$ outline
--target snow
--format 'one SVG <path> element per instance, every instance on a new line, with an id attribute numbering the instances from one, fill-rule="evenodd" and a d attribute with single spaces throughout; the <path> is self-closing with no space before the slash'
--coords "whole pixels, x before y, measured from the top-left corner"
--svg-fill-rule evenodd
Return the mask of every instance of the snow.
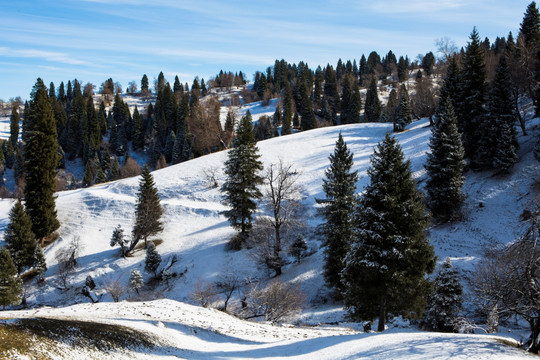
<path id="1" fill-rule="evenodd" d="M 65 318 L 120 324 L 152 333 L 159 345 L 156 349 L 146 349 L 148 354 L 135 350 L 106 356 L 112 359 L 187 358 L 191 359 L 278 358 L 308 359 L 387 358 L 412 359 L 473 358 L 477 359 L 528 358 L 528 354 L 499 342 L 497 336 L 425 333 L 400 323 L 381 334 L 359 332 L 360 325 L 345 323 L 345 311 L 329 299 L 322 275 L 323 254 L 320 241 L 310 232 L 305 235 L 310 255 L 297 264 L 291 257 L 284 267 L 281 280 L 298 284 L 307 297 L 305 309 L 296 317 L 289 320 L 296 326 L 286 327 L 240 320 L 218 311 L 194 306 L 190 294 L 199 282 L 215 282 L 222 273 L 236 273 L 243 279 L 269 281 L 269 274 L 253 261 L 253 249 L 227 253 L 224 246 L 234 233 L 221 212 L 227 209 L 218 188 L 211 188 L 204 170 L 215 169 L 219 185 L 224 183 L 223 164 L 228 153 L 219 152 L 153 172 L 154 179 L 164 208 L 164 232 L 157 237 L 164 241 L 156 247 L 166 265 L 175 254 L 179 258 L 170 270 L 179 274 L 169 285 L 143 291 L 139 298 L 133 292 L 124 294 L 116 304 L 104 288 L 113 281 L 128 285 L 131 270 L 138 269 L 147 280 L 150 274 L 144 273 L 144 251 L 136 251 L 131 258 L 121 258 L 119 248 L 110 248 L 110 238 L 115 227 L 120 224 L 128 236 L 132 230 L 139 178 L 131 178 L 80 189 L 57 193 L 56 205 L 61 226 L 58 240 L 44 249 L 47 262 L 46 284 L 38 288 L 34 283 L 25 285 L 27 301 L 32 310 L 0 312 L 2 318 L 42 317 Z M 523 210 L 532 206 L 534 180 L 540 176 L 540 166 L 533 158 L 534 130 L 527 136 L 520 135 L 520 160 L 510 175 L 495 176 L 490 172 L 468 172 L 464 190 L 467 195 L 462 222 L 430 227 L 429 235 L 440 262 L 449 256 L 454 266 L 466 275 L 470 275 L 485 246 L 509 242 L 521 233 L 519 217 Z M 392 124 L 372 123 L 322 128 L 258 142 L 265 168 L 281 159 L 298 171 L 311 231 L 321 220 L 317 215 L 315 199 L 324 197 L 322 180 L 340 131 L 354 155 L 354 170 L 358 170 L 357 188 L 360 193 L 369 182 L 366 171 L 375 145 L 392 129 Z M 423 119 L 413 123 L 396 136 L 411 164 L 411 168 L 420 188 L 424 186 L 426 174 L 424 168 L 430 135 L 429 120 Z M 69 281 L 71 289 L 62 289 L 55 254 L 77 237 L 80 242 L 78 266 Z M 258 103 L 242 105 L 239 116 L 249 109 L 255 121 L 262 115 L 273 115 L 277 100 L 272 100 L 268 107 Z M 80 293 L 87 275 L 92 276 L 97 286 L 94 292 L 101 302 L 93 305 Z M 0 203 L 0 229 L 5 229 L 14 199 L 2 199 Z M 71 358 L 86 358 L 89 353 L 79 349 Z M 535 120 L 528 123 L 529 130 L 539 122 Z M 240 294 L 231 299 L 237 305 Z"/>

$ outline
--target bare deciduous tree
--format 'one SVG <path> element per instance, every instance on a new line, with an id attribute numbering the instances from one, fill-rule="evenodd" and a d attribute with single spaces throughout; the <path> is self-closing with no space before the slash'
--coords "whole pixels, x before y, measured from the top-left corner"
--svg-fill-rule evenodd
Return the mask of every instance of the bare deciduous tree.
<path id="1" fill-rule="evenodd" d="M 292 165 L 283 163 L 280 159 L 279 164 L 271 164 L 267 170 L 264 178 L 266 185 L 266 189 L 262 200 L 264 209 L 272 215 L 268 216 L 260 216 L 256 219 L 252 239 L 260 251 L 257 252 L 259 259 L 263 261 L 269 269 L 274 270 L 276 277 L 280 275 L 282 271 L 283 260 L 281 252 L 292 238 L 302 232 L 306 226 L 304 216 L 304 209 L 301 202 L 302 198 L 301 189 L 297 182 L 299 175 L 297 171 L 292 169 Z"/>
<path id="2" fill-rule="evenodd" d="M 72 274 L 77 266 L 77 259 L 82 248 L 82 246 L 80 243 L 80 238 L 77 236 L 72 239 L 65 248 L 59 250 L 56 254 L 56 258 L 58 265 L 58 273 L 61 280 L 62 284 L 65 289 L 69 289 L 69 279 Z"/>
<path id="3" fill-rule="evenodd" d="M 109 293 L 113 299 L 114 302 L 119 302 L 121 296 L 126 292 L 126 288 L 125 287 L 118 279 L 111 281 L 107 284 L 105 288 L 108 293 L 109 291 Z"/>
<path id="4" fill-rule="evenodd" d="M 234 292 L 238 290 L 240 286 L 240 276 L 235 272 L 231 271 L 226 272 L 225 274 L 220 275 L 218 280 L 215 285 L 215 288 L 221 292 L 225 297 L 224 304 L 220 309 L 225 312 L 227 311 L 228 304 Z"/>
<path id="5" fill-rule="evenodd" d="M 540 223 L 540 209 L 538 209 L 528 221 L 528 225 L 524 235 L 509 245 L 499 248 L 489 250 L 477 267 L 473 284 L 478 297 L 486 308 L 492 311 L 496 307 L 499 316 L 504 319 L 512 315 L 518 315 L 528 322 L 531 330 L 531 337 L 528 343 L 528 351 L 538 353 L 540 349 L 539 337 L 540 333 L 540 245 L 539 241 Z"/>
<path id="6" fill-rule="evenodd" d="M 218 295 L 218 291 L 213 283 L 206 283 L 200 280 L 195 284 L 194 290 L 190 293 L 190 297 L 195 301 L 199 303 L 203 307 L 211 307 L 217 301 Z"/>

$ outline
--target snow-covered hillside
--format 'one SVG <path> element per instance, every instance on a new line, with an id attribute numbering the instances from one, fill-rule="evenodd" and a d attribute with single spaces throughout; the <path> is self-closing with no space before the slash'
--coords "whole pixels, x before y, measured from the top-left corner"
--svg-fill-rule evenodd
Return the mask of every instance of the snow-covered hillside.
<path id="1" fill-rule="evenodd" d="M 134 314 L 162 310 L 177 317 L 171 323 L 178 348 L 167 348 L 180 358 L 279 358 L 285 356 L 304 358 L 443 358 L 458 356 L 464 358 L 508 358 L 526 355 L 497 343 L 490 338 L 422 333 L 396 329 L 379 335 L 353 334 L 348 330 L 332 330 L 315 335 L 304 335 L 304 329 L 261 330 L 264 326 L 239 321 L 240 331 L 224 328 L 237 321 L 217 311 L 194 308 L 173 301 L 193 303 L 189 295 L 197 285 L 218 280 L 220 274 L 235 273 L 243 279 L 268 280 L 269 274 L 253 261 L 253 249 L 227 253 L 224 246 L 234 233 L 221 212 L 226 209 L 219 188 L 210 188 L 207 173 L 215 173 L 219 185 L 225 180 L 222 169 L 227 153 L 219 152 L 153 172 L 165 212 L 164 217 L 165 229 L 159 237 L 163 241 L 157 248 L 165 263 L 175 255 L 178 259 L 171 270 L 183 276 L 172 279 L 168 287 L 164 284 L 143 292 L 142 298 L 149 300 L 164 298 L 174 300 L 140 303 L 102 304 L 113 300 L 104 288 L 116 281 L 127 285 L 131 269 L 138 269 L 144 274 L 144 252 L 138 251 L 131 257 L 121 259 L 118 248 L 111 248 L 109 242 L 114 228 L 120 224 L 129 235 L 133 225 L 138 178 L 132 178 L 91 187 L 58 193 L 57 206 L 61 226 L 58 240 L 44 250 L 48 266 L 45 285 L 38 287 L 33 283 L 25 285 L 28 306 L 65 306 L 90 301 L 80 293 L 86 277 L 91 274 L 97 284 L 96 293 L 102 303 L 47 310 L 33 310 L 27 314 L 58 316 L 79 316 L 86 319 L 98 317 L 104 321 L 120 321 L 119 312 L 132 315 L 129 326 L 149 328 L 158 336 L 162 331 L 158 321 L 169 327 L 167 318 L 152 315 L 147 321 L 138 323 Z M 520 161 L 510 175 L 494 176 L 492 172 L 468 173 L 465 188 L 468 197 L 464 209 L 464 219 L 457 223 L 430 228 L 430 237 L 440 261 L 449 256 L 464 275 L 469 274 L 485 246 L 496 243 L 507 243 L 520 234 L 519 217 L 523 210 L 531 207 L 534 180 L 539 178 L 540 168 L 532 154 L 535 131 L 529 131 L 529 136 L 520 136 Z M 282 160 L 298 170 L 311 231 L 319 222 L 314 199 L 323 197 L 322 180 L 337 138 L 340 131 L 354 155 L 354 168 L 359 170 L 358 191 L 362 190 L 369 180 L 366 174 L 373 148 L 392 128 L 392 124 L 375 123 L 323 128 L 259 142 L 258 146 L 265 166 Z M 323 256 L 320 242 L 311 232 L 305 236 L 312 254 L 297 265 L 292 260 L 284 267 L 281 279 L 298 285 L 307 296 L 304 311 L 290 322 L 302 325 L 313 325 L 344 322 L 344 312 L 339 305 L 329 301 L 322 275 Z M 430 133 L 427 119 L 410 124 L 407 131 L 395 135 L 411 163 L 413 174 L 422 188 L 425 181 L 424 165 Z M 77 270 L 69 280 L 71 290 L 63 291 L 55 255 L 74 240 L 78 239 L 80 245 Z M 0 200 L 0 227 L 5 229 L 13 199 Z M 192 324 L 186 318 L 206 319 L 219 325 Z M 124 293 L 122 300 L 138 298 L 134 294 Z M 258 327 L 256 335 L 249 336 L 249 327 Z M 274 339 L 263 333 L 277 331 Z M 531 128 L 539 122 L 529 121 L 527 125 Z M 190 349 L 187 354 L 178 349 Z"/>

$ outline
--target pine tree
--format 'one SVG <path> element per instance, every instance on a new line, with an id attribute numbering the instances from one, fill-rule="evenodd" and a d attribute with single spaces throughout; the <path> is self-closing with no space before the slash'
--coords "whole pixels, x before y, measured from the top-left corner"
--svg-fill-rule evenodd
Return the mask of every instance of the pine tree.
<path id="1" fill-rule="evenodd" d="M 134 124 L 133 137 L 132 145 L 134 150 L 143 150 L 144 148 L 144 137 L 143 120 L 140 114 L 139 113 L 138 108 L 136 107 L 133 114 L 133 120 Z"/>
<path id="2" fill-rule="evenodd" d="M 240 231 L 240 240 L 243 245 L 249 236 L 249 232 L 252 226 L 252 216 L 256 209 L 256 205 L 255 200 L 261 198 L 262 194 L 258 187 L 262 184 L 263 180 L 259 174 L 263 168 L 253 132 L 251 115 L 249 111 L 241 119 L 237 130 L 237 134 L 228 153 L 228 158 L 225 164 L 225 172 L 227 179 L 221 188 L 225 200 L 229 205 L 231 209 L 224 212 L 232 227 Z"/>
<path id="3" fill-rule="evenodd" d="M 139 290 L 143 287 L 144 283 L 143 282 L 143 278 L 139 270 L 135 269 L 131 270 L 129 281 L 130 285 L 130 287 L 133 289 L 139 294 Z"/>
<path id="4" fill-rule="evenodd" d="M 516 151 L 518 146 L 516 130 L 514 125 L 516 118 L 513 105 L 514 101 L 512 89 L 512 84 L 505 56 L 501 56 L 496 72 L 490 95 L 489 108 L 489 118 L 485 123 L 490 126 L 484 130 L 479 154 L 484 154 L 484 163 L 502 171 L 507 172 L 518 160 Z"/>
<path id="5" fill-rule="evenodd" d="M 98 184 L 103 183 L 107 181 L 107 178 L 104 172 L 101 167 L 101 166 L 98 165 L 97 172 L 95 179 L 95 184 Z"/>
<path id="6" fill-rule="evenodd" d="M 118 158 L 116 156 L 112 165 L 108 175 L 108 179 L 111 181 L 117 180 L 121 178 L 121 171 L 120 166 L 118 162 Z"/>
<path id="7" fill-rule="evenodd" d="M 291 134 L 291 130 L 294 112 L 294 102 L 292 92 L 288 81 L 286 84 L 284 91 L 284 102 L 283 117 L 282 135 L 286 135 Z"/>
<path id="8" fill-rule="evenodd" d="M 300 106 L 301 118 L 301 122 L 300 126 L 302 131 L 309 130 L 313 129 L 317 127 L 317 120 L 315 115 L 310 97 L 310 91 L 305 82 L 303 80 L 300 86 L 301 102 Z"/>
<path id="9" fill-rule="evenodd" d="M 360 123 L 361 119 L 360 112 L 361 112 L 362 104 L 359 85 L 355 78 L 354 79 L 349 107 L 347 111 L 348 111 L 348 119 L 350 123 Z"/>
<path id="10" fill-rule="evenodd" d="M 450 259 L 446 258 L 435 279 L 434 283 L 435 287 L 435 291 L 430 297 L 422 320 L 423 328 L 433 331 L 450 332 L 454 332 L 454 322 L 460 311 L 462 306 L 462 300 L 463 288 L 459 279 L 459 274 L 452 266 Z"/>
<path id="11" fill-rule="evenodd" d="M 394 120 L 394 131 L 403 131 L 406 125 L 410 124 L 412 121 L 412 110 L 410 104 L 408 92 L 404 84 L 400 88 L 399 103 L 396 112 Z"/>
<path id="12" fill-rule="evenodd" d="M 389 94 L 389 97 L 387 103 L 382 112 L 381 119 L 382 122 L 394 122 L 397 108 L 399 103 L 398 101 L 397 92 L 395 89 L 392 89 Z"/>
<path id="13" fill-rule="evenodd" d="M 4 239 L 13 261 L 17 269 L 17 273 L 21 274 L 24 269 L 34 266 L 36 258 L 34 258 L 35 250 L 38 245 L 34 234 L 31 229 L 32 225 L 31 219 L 26 213 L 24 207 L 19 199 L 12 208 L 9 214 L 9 219 L 10 221 L 6 228 Z"/>
<path id="14" fill-rule="evenodd" d="M 428 176 L 426 187 L 428 196 L 427 201 L 429 207 L 434 217 L 443 221 L 448 220 L 456 216 L 460 210 L 465 198 L 462 188 L 464 184 L 464 177 L 463 172 L 465 164 L 463 147 L 461 141 L 461 137 L 457 128 L 457 122 L 450 97 L 448 97 L 441 100 L 435 115 L 435 121 L 432 127 L 432 134 L 429 144 L 431 151 L 427 156 L 427 161 L 425 166 Z"/>
<path id="15" fill-rule="evenodd" d="M 41 246 L 38 244 L 35 249 L 34 256 L 34 268 L 36 272 L 38 278 L 38 282 L 40 282 L 44 280 L 44 275 L 47 270 L 47 267 L 45 258 Z"/>
<path id="16" fill-rule="evenodd" d="M 93 184 L 94 176 L 92 165 L 90 160 L 86 164 L 85 168 L 85 172 L 84 174 L 82 183 L 83 187 L 88 187 L 92 185 Z"/>
<path id="17" fill-rule="evenodd" d="M 14 106 L 12 109 L 12 111 L 10 119 L 10 139 L 12 143 L 13 148 L 15 148 L 16 147 L 19 135 L 19 129 L 20 117 L 18 113 L 17 108 Z"/>
<path id="18" fill-rule="evenodd" d="M 162 260 L 160 255 L 157 251 L 154 242 L 150 241 L 146 250 L 145 265 L 145 271 L 149 272 L 154 274 L 154 277 L 157 277 L 157 271 Z"/>
<path id="19" fill-rule="evenodd" d="M 343 287 L 340 274 L 345 264 L 345 257 L 349 250 L 354 236 L 354 211 L 357 201 L 355 194 L 358 177 L 357 171 L 352 171 L 353 161 L 353 155 L 348 148 L 340 133 L 334 149 L 334 153 L 329 156 L 330 166 L 325 172 L 325 179 L 323 179 L 323 189 L 327 198 L 316 201 L 324 206 L 319 210 L 324 219 L 317 231 L 322 235 L 325 252 L 324 277 L 328 286 L 336 289 L 336 297 L 340 297 Z"/>
<path id="20" fill-rule="evenodd" d="M 8 249 L 4 247 L 0 252 L 0 305 L 2 305 L 4 311 L 7 305 L 14 305 L 19 303 L 22 291 L 22 281 L 17 275 L 17 271 Z"/>
<path id="21" fill-rule="evenodd" d="M 430 221 L 425 211 L 422 195 L 415 187 L 410 168 L 410 161 L 405 161 L 401 148 L 395 139 L 387 134 L 385 138 L 376 148 L 371 160 L 371 167 L 367 172 L 371 180 L 360 200 L 357 210 L 357 233 L 350 250 L 345 259 L 345 267 L 342 273 L 342 280 L 345 287 L 345 305 L 352 319 L 372 319 L 379 316 L 378 331 L 384 331 L 387 313 L 411 317 L 421 314 L 425 304 L 429 281 L 424 277 L 433 271 L 435 260 L 433 248 L 426 237 L 425 230 Z"/>
<path id="22" fill-rule="evenodd" d="M 380 101 L 378 95 L 377 85 L 375 77 L 372 77 L 369 87 L 366 94 L 365 107 L 365 122 L 379 122 L 381 115 L 381 110 L 382 106 Z"/>
<path id="23" fill-rule="evenodd" d="M 296 258 L 298 263 L 300 263 L 301 258 L 303 257 L 307 249 L 308 249 L 306 240 L 305 239 L 302 235 L 298 235 L 294 241 L 290 246 L 290 254 Z"/>
<path id="24" fill-rule="evenodd" d="M 131 251 L 140 239 L 144 239 L 145 247 L 147 247 L 147 241 L 148 237 L 155 235 L 163 230 L 163 225 L 160 219 L 163 213 L 163 211 L 154 181 L 153 177 L 148 166 L 145 164 L 139 184 L 139 190 L 137 196 L 136 215 L 135 225 L 133 231 L 133 239 L 130 249 Z"/>
<path id="25" fill-rule="evenodd" d="M 535 48 L 538 46 L 538 41 L 540 41 L 540 14 L 535 2 L 533 0 L 528 6 L 524 15 L 523 21 L 520 25 L 520 30 L 519 35 L 524 37 L 525 46 Z"/>
<path id="26" fill-rule="evenodd" d="M 60 226 L 56 215 L 54 193 L 56 185 L 55 179 L 56 175 L 55 171 L 58 164 L 58 149 L 56 127 L 50 102 L 47 95 L 47 91 L 42 80 L 38 78 L 32 92 L 28 119 L 23 130 L 25 140 L 24 149 L 26 187 L 24 191 L 26 204 L 26 210 L 32 221 L 32 230 L 38 239 L 48 236 Z"/>
<path id="27" fill-rule="evenodd" d="M 460 95 L 460 72 L 456 56 L 452 56 L 449 60 L 447 69 L 442 86 L 441 86 L 439 94 L 439 99 L 443 99 L 450 98 L 454 111 L 458 105 L 459 107 Z M 442 104 L 442 102 L 439 103 Z"/>
<path id="28" fill-rule="evenodd" d="M 117 225 L 113 231 L 110 241 L 110 246 L 112 247 L 119 246 L 121 251 L 121 255 L 124 257 L 126 256 L 128 248 L 128 242 L 125 238 L 124 231 L 120 224 L 118 225 Z"/>

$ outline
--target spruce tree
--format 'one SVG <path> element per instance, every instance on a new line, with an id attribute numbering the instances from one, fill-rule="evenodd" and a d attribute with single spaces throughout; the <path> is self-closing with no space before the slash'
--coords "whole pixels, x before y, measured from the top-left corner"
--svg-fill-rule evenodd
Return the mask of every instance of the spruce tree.
<path id="1" fill-rule="evenodd" d="M 526 47 L 532 47 L 534 50 L 538 45 L 538 41 L 540 41 L 540 14 L 535 2 L 533 0 L 528 6 L 524 15 L 523 21 L 520 25 L 519 35 L 523 37 Z"/>
<path id="2" fill-rule="evenodd" d="M 487 128 L 483 133 L 481 145 L 479 153 L 484 155 L 483 159 L 485 164 L 500 170 L 506 172 L 517 162 L 517 136 L 515 128 L 516 115 L 514 111 L 514 101 L 512 89 L 512 84 L 505 56 L 501 56 L 496 72 L 490 95 L 489 108 L 489 118 L 486 122 Z"/>
<path id="3" fill-rule="evenodd" d="M 309 130 L 313 129 L 317 127 L 317 120 L 315 115 L 310 97 L 310 90 L 304 80 L 300 86 L 301 101 L 300 106 L 301 118 L 301 122 L 300 126 L 302 131 Z"/>
<path id="4" fill-rule="evenodd" d="M 88 187 L 92 185 L 93 183 L 94 178 L 94 174 L 92 166 L 91 161 L 86 162 L 85 171 L 83 178 L 82 185 L 84 187 Z"/>
<path id="5" fill-rule="evenodd" d="M 459 106 L 460 96 L 460 72 L 456 56 L 452 56 L 449 60 L 444 80 L 439 92 L 439 99 L 443 100 L 449 97 L 455 111 L 457 106 Z"/>
<path id="6" fill-rule="evenodd" d="M 139 112 L 137 107 L 136 107 L 133 114 L 134 129 L 133 130 L 133 139 L 132 143 L 134 151 L 135 150 L 143 150 L 144 148 L 144 137 L 143 120 Z"/>
<path id="7" fill-rule="evenodd" d="M 359 85 L 358 86 L 358 82 L 355 78 L 353 83 L 351 97 L 348 110 L 348 119 L 350 123 L 360 123 L 361 119 L 360 112 L 361 112 L 362 104 Z"/>
<path id="8" fill-rule="evenodd" d="M 412 110 L 410 104 L 408 92 L 404 84 L 400 88 L 399 102 L 398 106 L 396 110 L 393 127 L 394 127 L 394 131 L 403 131 L 406 125 L 410 124 L 412 121 Z"/>
<path id="9" fill-rule="evenodd" d="M 387 103 L 382 112 L 381 119 L 382 122 L 394 122 L 397 108 L 399 103 L 398 100 L 397 91 L 394 89 L 392 89 L 389 94 L 389 97 Z"/>
<path id="10" fill-rule="evenodd" d="M 34 266 L 36 260 L 34 257 L 36 248 L 38 245 L 34 234 L 31 229 L 32 225 L 31 219 L 26 213 L 24 207 L 19 199 L 12 208 L 9 214 L 9 219 L 10 221 L 6 227 L 4 239 L 13 261 L 17 269 L 17 273 L 21 274 L 24 269 Z"/>
<path id="11" fill-rule="evenodd" d="M 435 263 L 434 250 L 426 237 L 425 230 L 429 223 L 421 193 L 416 189 L 410 166 L 410 161 L 405 161 L 401 148 L 395 139 L 387 134 L 384 140 L 378 144 L 371 158 L 371 166 L 367 172 L 370 178 L 370 183 L 366 188 L 357 208 L 357 233 L 345 260 L 345 267 L 342 273 L 342 279 L 345 289 L 344 295 L 346 307 L 352 319 L 371 320 L 375 317 L 379 316 L 378 331 L 384 331 L 387 313 L 409 317 L 421 314 L 425 306 L 429 282 L 425 277 L 427 273 L 432 273 Z"/>
<path id="12" fill-rule="evenodd" d="M 429 144 L 431 152 L 427 154 L 427 161 L 425 167 L 427 172 L 428 178 L 426 185 L 427 195 L 427 203 L 434 217 L 443 221 L 448 220 L 458 215 L 465 198 L 462 188 L 464 184 L 464 177 L 463 172 L 465 164 L 463 147 L 461 141 L 461 136 L 458 131 L 457 126 L 457 122 L 450 97 L 442 98 L 437 110 Z"/>
<path id="13" fill-rule="evenodd" d="M 54 192 L 56 185 L 55 179 L 56 175 L 55 171 L 58 164 L 58 149 L 56 127 L 51 106 L 47 94 L 47 90 L 42 81 L 39 77 L 32 91 L 28 118 L 23 129 L 25 141 L 24 147 L 25 173 L 26 186 L 24 192 L 26 204 L 26 210 L 32 221 L 32 230 L 38 239 L 48 236 L 59 227 L 55 206 Z"/>
<path id="14" fill-rule="evenodd" d="M 19 303 L 22 291 L 22 280 L 17 276 L 17 271 L 8 249 L 4 247 L 0 252 L 0 305 L 2 305 L 4 311 L 7 305 L 14 305 Z"/>
<path id="15" fill-rule="evenodd" d="M 124 233 L 124 229 L 120 226 L 122 225 L 117 225 L 113 231 L 110 241 L 110 246 L 112 247 L 119 246 L 121 251 L 121 255 L 124 257 L 126 256 L 128 248 L 128 242 L 125 238 Z"/>
<path id="16" fill-rule="evenodd" d="M 282 135 L 286 135 L 291 134 L 292 130 L 291 131 L 294 112 L 294 102 L 292 92 L 288 81 L 286 84 L 284 91 L 284 102 L 283 115 Z"/>
<path id="17" fill-rule="evenodd" d="M 145 164 L 139 183 L 139 190 L 137 195 L 136 214 L 135 225 L 133 231 L 133 240 L 129 250 L 132 250 L 139 240 L 143 238 L 145 245 L 145 249 L 147 246 L 147 241 L 148 237 L 155 235 L 163 230 L 163 225 L 161 219 L 163 211 L 154 181 L 153 177 L 148 166 Z"/>
<path id="18" fill-rule="evenodd" d="M 372 77 L 369 87 L 366 94 L 364 118 L 365 122 L 380 122 L 381 112 L 382 106 L 380 101 L 378 95 L 377 85 L 375 77 Z"/>
<path id="19" fill-rule="evenodd" d="M 325 249 L 324 277 L 328 286 L 336 290 L 335 296 L 339 298 L 343 289 L 340 272 L 344 269 L 346 255 L 350 248 L 354 235 L 354 212 L 357 201 L 355 194 L 358 177 L 357 171 L 352 171 L 353 161 L 353 155 L 347 146 L 340 133 L 334 149 L 334 153 L 329 156 L 330 166 L 325 172 L 325 177 L 323 181 L 323 189 L 327 198 L 316 201 L 324 206 L 319 211 L 324 220 L 318 228 L 318 232 L 322 236 Z"/>
<path id="20" fill-rule="evenodd" d="M 12 143 L 13 148 L 15 148 L 16 147 L 19 135 L 19 129 L 20 117 L 16 107 L 14 106 L 12 109 L 12 111 L 10 119 L 10 139 Z"/>
<path id="21" fill-rule="evenodd" d="M 157 271 L 162 260 L 160 255 L 157 251 L 154 242 L 150 241 L 146 250 L 145 265 L 145 271 L 149 272 L 154 274 L 154 277 L 157 277 Z"/>
<path id="22" fill-rule="evenodd" d="M 221 190 L 224 194 L 224 199 L 229 205 L 231 209 L 224 212 L 232 227 L 240 231 L 240 241 L 243 245 L 249 236 L 249 232 L 252 226 L 252 216 L 255 211 L 257 206 L 255 200 L 261 198 L 262 194 L 259 188 L 263 181 L 262 177 L 259 174 L 263 167 L 258 150 L 253 132 L 251 113 L 249 111 L 241 119 L 238 127 L 236 136 L 232 143 L 232 147 L 228 153 L 228 158 L 225 164 L 225 172 L 227 179 L 223 185 Z"/>
<path id="23" fill-rule="evenodd" d="M 446 258 L 434 281 L 435 289 L 434 293 L 430 297 L 422 321 L 423 328 L 433 331 L 446 332 L 451 332 L 455 331 L 454 323 L 461 309 L 463 300 L 462 298 L 463 288 L 459 279 L 459 274 L 452 266 L 450 259 Z"/>
<path id="24" fill-rule="evenodd" d="M 298 235 L 290 246 L 289 251 L 292 256 L 296 258 L 298 263 L 300 263 L 301 258 L 303 257 L 308 248 L 307 243 L 305 239 L 302 235 Z"/>
<path id="25" fill-rule="evenodd" d="M 133 289 L 139 294 L 139 290 L 143 287 L 144 283 L 143 282 L 143 278 L 139 270 L 135 269 L 131 270 L 129 281 L 130 285 L 130 287 Z"/>

